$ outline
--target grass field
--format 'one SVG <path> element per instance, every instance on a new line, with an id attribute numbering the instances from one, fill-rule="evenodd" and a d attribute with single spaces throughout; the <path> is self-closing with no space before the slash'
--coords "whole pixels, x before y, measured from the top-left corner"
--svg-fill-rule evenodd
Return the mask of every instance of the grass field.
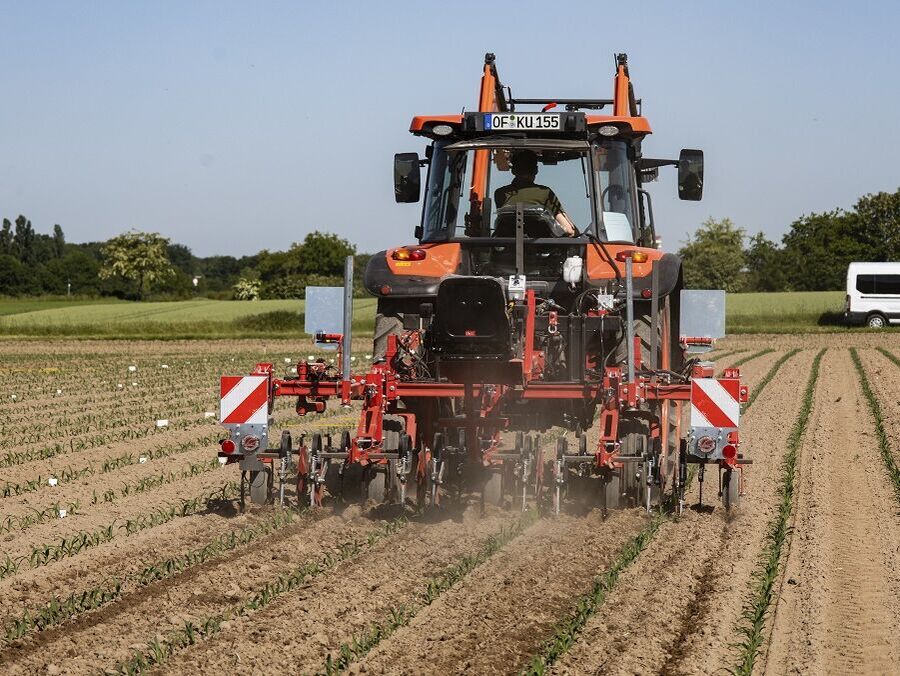
<path id="1" fill-rule="evenodd" d="M 304 300 L 225 301 L 203 299 L 176 302 L 119 302 L 45 306 L 28 300 L 0 302 L 0 334 L 15 336 L 60 336 L 115 337 L 162 339 L 205 337 L 229 337 L 269 335 L 293 335 L 304 328 Z M 354 309 L 354 330 L 371 333 L 374 320 L 375 298 L 356 299 Z M 21 303 L 21 311 L 15 312 L 15 303 Z"/>
<path id="2" fill-rule="evenodd" d="M 51 296 L 52 297 L 30 298 L 25 299 L 19 298 L 0 298 L 0 316 L 10 315 L 43 310 L 50 310 L 60 308 L 71 308 L 97 304 L 117 304 L 121 302 L 114 299 L 71 298 Z"/>
<path id="3" fill-rule="evenodd" d="M 788 292 L 729 294 L 726 300 L 727 330 L 732 333 L 778 332 L 799 332 L 843 330 L 842 314 L 845 295 L 844 291 L 826 291 L 822 292 Z"/>
<path id="4" fill-rule="evenodd" d="M 303 300 L 234 301 L 200 300 L 172 302 L 137 302 L 51 299 L 0 299 L 0 336 L 50 336 L 163 339 L 233 337 L 286 337 L 303 331 Z M 844 293 L 839 291 L 805 292 L 730 294 L 726 303 L 728 333 L 793 332 L 819 332 L 844 331 L 841 315 Z M 355 300 L 354 327 L 358 337 L 371 333 L 374 323 L 375 299 L 365 298 Z"/>

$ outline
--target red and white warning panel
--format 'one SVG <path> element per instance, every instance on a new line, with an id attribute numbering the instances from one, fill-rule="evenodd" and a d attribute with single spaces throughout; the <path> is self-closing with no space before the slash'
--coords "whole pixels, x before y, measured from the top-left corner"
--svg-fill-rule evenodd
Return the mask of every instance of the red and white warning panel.
<path id="1" fill-rule="evenodd" d="M 268 420 L 269 375 L 254 375 L 250 376 L 221 376 L 220 420 L 221 424 L 243 424 L 266 425 Z"/>
<path id="2" fill-rule="evenodd" d="M 737 378 L 696 378 L 691 381 L 691 405 L 690 426 L 697 428 L 737 428 L 739 424 L 741 400 L 745 400 L 745 389 Z"/>

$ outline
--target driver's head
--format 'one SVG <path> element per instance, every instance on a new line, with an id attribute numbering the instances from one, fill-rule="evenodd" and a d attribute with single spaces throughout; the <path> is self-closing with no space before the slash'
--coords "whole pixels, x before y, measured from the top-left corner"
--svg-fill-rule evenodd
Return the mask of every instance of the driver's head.
<path id="1" fill-rule="evenodd" d="M 533 178 L 537 175 L 538 169 L 538 158 L 535 152 L 528 150 L 520 150 L 512 154 L 511 161 L 511 169 L 514 176 L 525 178 Z"/>

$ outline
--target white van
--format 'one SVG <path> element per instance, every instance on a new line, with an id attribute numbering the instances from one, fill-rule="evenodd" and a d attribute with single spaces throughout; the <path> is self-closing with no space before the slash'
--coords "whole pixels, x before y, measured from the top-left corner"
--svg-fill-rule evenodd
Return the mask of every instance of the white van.
<path id="1" fill-rule="evenodd" d="M 875 328 L 881 328 L 891 324 L 900 324 L 900 262 L 877 263 L 853 262 L 848 267 L 844 316 L 849 325 L 865 325 Z"/>

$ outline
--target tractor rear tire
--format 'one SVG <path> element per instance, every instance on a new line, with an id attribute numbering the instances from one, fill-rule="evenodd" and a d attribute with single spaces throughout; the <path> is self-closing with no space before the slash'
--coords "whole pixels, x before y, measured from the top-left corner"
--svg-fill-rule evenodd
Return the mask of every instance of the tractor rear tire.
<path id="1" fill-rule="evenodd" d="M 375 328 L 373 342 L 373 361 L 385 360 L 389 335 L 399 335 L 403 330 L 403 321 L 404 315 L 396 303 L 386 299 L 378 299 L 377 310 L 375 318 Z"/>

